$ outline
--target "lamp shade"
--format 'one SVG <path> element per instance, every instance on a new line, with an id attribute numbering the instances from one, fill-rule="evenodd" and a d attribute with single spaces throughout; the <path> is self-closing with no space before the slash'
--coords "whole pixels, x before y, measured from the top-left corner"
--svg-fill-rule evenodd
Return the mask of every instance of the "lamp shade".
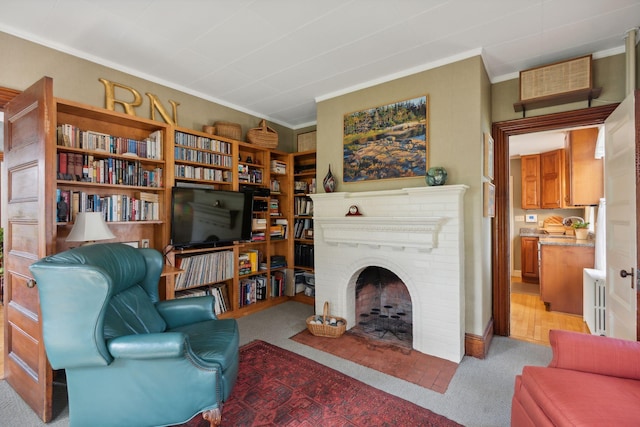
<path id="1" fill-rule="evenodd" d="M 109 229 L 100 212 L 79 212 L 76 218 L 72 229 L 66 240 L 69 242 L 84 242 L 111 239 L 115 237 Z"/>

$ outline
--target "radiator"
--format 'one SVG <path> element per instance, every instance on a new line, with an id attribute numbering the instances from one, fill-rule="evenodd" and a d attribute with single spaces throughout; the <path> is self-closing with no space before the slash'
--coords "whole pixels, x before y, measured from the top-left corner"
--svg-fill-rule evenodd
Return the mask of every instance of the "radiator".
<path id="1" fill-rule="evenodd" d="M 591 333 L 595 335 L 607 335 L 606 326 L 606 297 L 607 292 L 606 287 L 605 272 L 601 270 L 589 269 L 583 269 L 583 317 Z"/>

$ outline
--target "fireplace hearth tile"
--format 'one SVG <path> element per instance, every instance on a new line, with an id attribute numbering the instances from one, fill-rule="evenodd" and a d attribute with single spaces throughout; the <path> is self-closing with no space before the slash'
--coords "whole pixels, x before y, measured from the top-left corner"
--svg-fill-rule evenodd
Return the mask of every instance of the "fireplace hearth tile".
<path id="1" fill-rule="evenodd" d="M 404 380 L 439 393 L 445 393 L 451 380 L 455 374 L 458 364 L 451 361 L 422 353 L 417 351 L 356 335 L 349 331 L 338 338 L 316 337 L 306 329 L 291 337 L 292 340 L 319 350 Z"/>

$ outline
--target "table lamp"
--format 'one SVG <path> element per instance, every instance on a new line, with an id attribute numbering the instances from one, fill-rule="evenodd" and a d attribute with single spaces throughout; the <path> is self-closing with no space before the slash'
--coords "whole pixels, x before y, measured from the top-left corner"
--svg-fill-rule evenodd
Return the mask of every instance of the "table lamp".
<path id="1" fill-rule="evenodd" d="M 92 244 L 99 240 L 105 240 L 115 238 L 115 236 L 109 229 L 105 221 L 104 221 L 102 212 L 79 212 L 76 217 L 73 227 L 66 240 L 68 242 L 83 242 L 82 245 Z"/>

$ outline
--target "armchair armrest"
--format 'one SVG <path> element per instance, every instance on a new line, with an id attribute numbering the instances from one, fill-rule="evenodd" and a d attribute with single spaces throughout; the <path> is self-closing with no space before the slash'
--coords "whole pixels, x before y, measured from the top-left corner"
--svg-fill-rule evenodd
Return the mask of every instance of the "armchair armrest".
<path id="1" fill-rule="evenodd" d="M 156 304 L 156 308 L 170 328 L 173 328 L 197 322 L 208 320 L 213 320 L 217 319 L 214 310 L 214 296 L 200 296 L 198 297 L 190 297 L 171 300 L 161 301 Z"/>
<path id="2" fill-rule="evenodd" d="M 186 335 L 180 332 L 166 332 L 164 333 L 137 334 L 118 337 L 111 340 L 106 344 L 113 358 L 144 359 L 161 359 L 182 356 L 185 351 Z"/>
<path id="3" fill-rule="evenodd" d="M 598 374 L 640 380 L 640 342 L 632 341 L 573 332 L 556 330 L 551 330 L 549 334 L 550 342 L 553 353 L 553 357 L 549 367 L 573 370 Z"/>

